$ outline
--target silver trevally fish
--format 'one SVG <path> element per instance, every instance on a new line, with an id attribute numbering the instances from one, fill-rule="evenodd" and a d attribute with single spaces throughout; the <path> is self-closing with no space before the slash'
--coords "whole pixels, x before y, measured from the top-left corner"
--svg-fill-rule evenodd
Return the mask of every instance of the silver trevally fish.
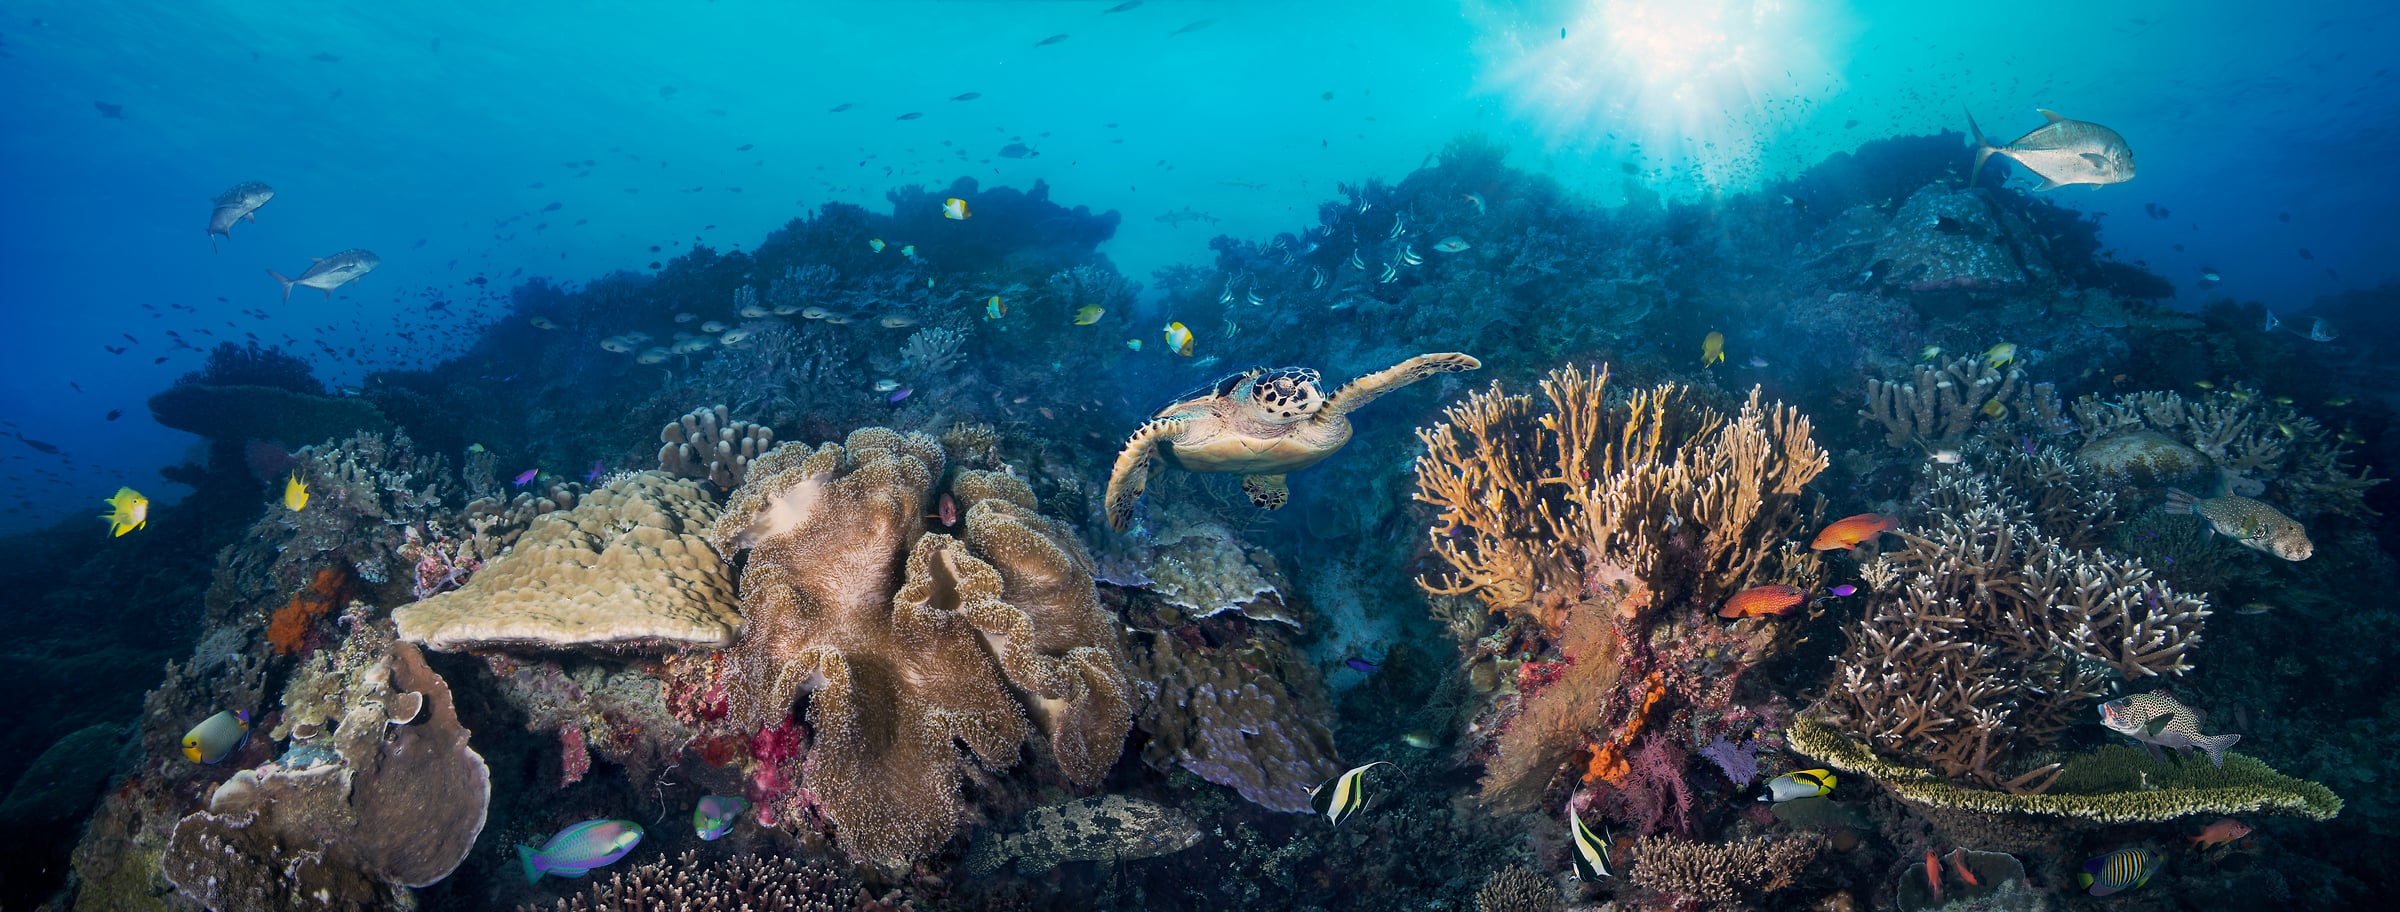
<path id="1" fill-rule="evenodd" d="M 2034 190 L 2047 190 L 2070 184 L 2106 185 L 2128 181 L 2135 176 L 2135 164 L 2127 142 L 2116 131 L 2098 124 L 2068 119 L 2054 112 L 2042 108 L 2038 111 L 2050 122 L 2005 145 L 1994 145 L 1985 137 L 1969 112 L 1968 117 L 1978 150 L 1974 167 L 1969 174 L 1970 186 L 1990 156 L 1997 154 L 2013 160 L 2044 179 Z"/>
<path id="2" fill-rule="evenodd" d="M 230 238 L 230 228 L 236 221 L 246 218 L 255 223 L 255 211 L 274 197 L 275 193 L 272 187 L 260 182 L 251 181 L 237 184 L 215 197 L 207 231 L 214 250 L 214 237 L 220 235 Z"/>
<path id="3" fill-rule="evenodd" d="M 312 265 L 297 278 L 287 278 L 271 269 L 267 270 L 272 277 L 283 285 L 284 299 L 287 304 L 293 286 L 297 285 L 319 289 L 330 299 L 334 289 L 364 275 L 380 265 L 380 259 L 370 251 L 353 248 L 336 253 L 324 258 L 313 258 Z"/>

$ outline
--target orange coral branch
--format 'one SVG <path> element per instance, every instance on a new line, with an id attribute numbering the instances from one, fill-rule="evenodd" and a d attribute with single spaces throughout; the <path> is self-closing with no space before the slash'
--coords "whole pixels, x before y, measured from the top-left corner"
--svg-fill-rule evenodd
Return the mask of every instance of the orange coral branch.
<path id="1" fill-rule="evenodd" d="M 307 635 L 315 620 L 331 611 L 345 597 L 349 582 L 348 575 L 338 568 L 320 569 L 308 586 L 293 596 L 289 604 L 272 615 L 267 628 L 267 637 L 276 655 L 288 655 L 303 651 Z"/>
<path id="2" fill-rule="evenodd" d="M 1629 714 L 1625 724 L 1615 736 L 1596 747 L 1584 778 L 1587 783 L 1607 782 L 1612 784 L 1617 782 L 1631 770 L 1627 753 L 1631 745 L 1644 728 L 1650 711 L 1665 695 L 1662 673 L 1654 670 L 1649 673 L 1644 682 L 1645 693 L 1638 708 Z"/>

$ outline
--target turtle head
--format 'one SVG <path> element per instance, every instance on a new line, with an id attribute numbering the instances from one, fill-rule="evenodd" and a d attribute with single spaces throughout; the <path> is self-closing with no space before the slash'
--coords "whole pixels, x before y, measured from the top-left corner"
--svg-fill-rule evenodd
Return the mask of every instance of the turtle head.
<path id="1" fill-rule="evenodd" d="M 1321 376 L 1318 371 L 1306 368 L 1290 367 L 1265 371 L 1257 375 L 1250 387 L 1250 400 L 1257 406 L 1260 420 L 1273 424 L 1292 424 L 1307 420 L 1321 410 L 1327 401 L 1321 386 Z"/>

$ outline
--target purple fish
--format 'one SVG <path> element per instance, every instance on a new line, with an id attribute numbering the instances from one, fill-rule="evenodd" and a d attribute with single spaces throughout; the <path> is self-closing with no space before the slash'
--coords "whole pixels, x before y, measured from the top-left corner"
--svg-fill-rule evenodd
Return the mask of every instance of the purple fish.
<path id="1" fill-rule="evenodd" d="M 628 854 L 643 837 L 643 828 L 636 822 L 625 820 L 589 820 L 574 824 L 562 830 L 540 848 L 520 845 L 516 848 L 529 883 L 537 882 L 543 874 L 565 877 L 579 877 L 592 869 L 612 863 Z"/>
<path id="2" fill-rule="evenodd" d="M 1346 659 L 1345 665 L 1354 670 L 1364 673 L 1371 673 L 1380 667 L 1379 663 L 1358 657 Z"/>
<path id="3" fill-rule="evenodd" d="M 584 475 L 588 483 L 597 484 L 600 478 L 605 474 L 604 461 L 596 459 L 590 471 Z"/>
<path id="4" fill-rule="evenodd" d="M 913 390 L 909 388 L 901 388 L 888 395 L 887 404 L 896 404 L 905 400 L 911 396 Z"/>
<path id="5" fill-rule="evenodd" d="M 1857 591 L 1856 586 L 1845 584 L 1832 587 L 1828 590 L 1829 594 L 1835 597 L 1846 597 L 1852 595 Z"/>
<path id="6" fill-rule="evenodd" d="M 514 477 L 513 482 L 515 486 L 522 487 L 534 481 L 539 475 L 538 467 L 534 469 L 529 469 L 522 473 Z"/>
<path id="7" fill-rule="evenodd" d="M 2038 447 L 2034 440 L 2028 435 L 2020 435 L 2023 451 L 2027 456 L 2036 455 Z"/>

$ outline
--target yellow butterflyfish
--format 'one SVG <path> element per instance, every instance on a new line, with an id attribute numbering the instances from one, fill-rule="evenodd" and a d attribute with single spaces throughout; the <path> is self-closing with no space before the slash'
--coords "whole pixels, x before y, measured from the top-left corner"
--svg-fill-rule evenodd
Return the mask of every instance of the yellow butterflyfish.
<path id="1" fill-rule="evenodd" d="M 1176 354 L 1188 357 L 1193 354 L 1194 334 L 1182 322 L 1171 322 L 1165 329 L 1165 341 Z"/>

